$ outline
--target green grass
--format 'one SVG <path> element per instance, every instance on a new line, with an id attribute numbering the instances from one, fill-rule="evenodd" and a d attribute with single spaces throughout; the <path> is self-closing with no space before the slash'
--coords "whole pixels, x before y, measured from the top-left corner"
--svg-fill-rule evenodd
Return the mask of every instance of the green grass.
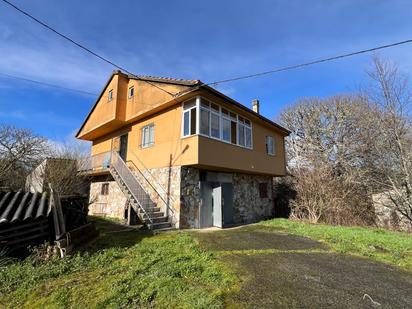
<path id="1" fill-rule="evenodd" d="M 318 224 L 312 224 L 284 219 L 274 219 L 259 223 L 259 225 L 297 235 L 304 236 L 320 241 L 328 245 L 334 252 L 349 254 L 366 257 L 374 260 L 390 264 L 395 265 L 406 270 L 412 271 L 412 235 L 410 234 L 397 232 L 374 228 L 360 227 L 356 227 L 334 226 Z"/>
<path id="2" fill-rule="evenodd" d="M 11 264 L 0 268 L 0 307 L 17 308 L 85 308 L 87 303 L 87 308 L 145 308 L 149 307 L 164 308 L 216 308 L 223 307 L 224 297 L 234 286 L 234 276 L 209 253 L 200 248 L 197 242 L 188 233 L 174 232 L 154 235 L 143 231 L 132 231 L 116 233 L 108 233 L 111 229 L 106 225 L 116 226 L 115 223 L 99 220 L 98 224 L 102 227 L 103 235 L 100 240 L 82 252 L 68 258 L 39 263 L 29 259 Z M 124 228 L 118 225 L 117 230 Z"/>

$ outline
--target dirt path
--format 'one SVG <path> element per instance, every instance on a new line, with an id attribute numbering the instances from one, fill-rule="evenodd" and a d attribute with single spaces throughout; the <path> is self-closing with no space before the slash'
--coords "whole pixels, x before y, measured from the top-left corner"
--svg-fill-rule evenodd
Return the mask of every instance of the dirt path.
<path id="1" fill-rule="evenodd" d="M 274 231 L 269 231 L 252 225 L 244 227 L 225 230 L 194 233 L 202 245 L 211 250 L 215 251 L 219 258 L 233 268 L 239 276 L 241 289 L 236 295 L 231 296 L 228 302 L 228 307 L 266 308 L 412 308 L 412 274 L 387 265 L 360 258 L 332 253 L 328 251 L 327 247 L 318 242 L 302 237 L 284 234 Z"/>

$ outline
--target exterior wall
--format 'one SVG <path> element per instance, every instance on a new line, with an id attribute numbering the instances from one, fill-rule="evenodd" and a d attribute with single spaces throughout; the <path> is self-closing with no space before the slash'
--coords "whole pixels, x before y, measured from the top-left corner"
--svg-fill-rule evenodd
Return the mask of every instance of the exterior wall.
<path id="1" fill-rule="evenodd" d="M 199 228 L 199 207 L 201 202 L 200 185 L 200 173 L 198 169 L 189 167 L 182 167 L 181 172 L 181 180 L 180 184 L 181 188 L 180 205 L 180 228 Z"/>
<path id="2" fill-rule="evenodd" d="M 187 86 L 152 82 L 148 83 L 144 81 L 129 79 L 128 82 L 127 89 L 134 85 L 135 95 L 131 98 L 127 98 L 125 121 L 132 121 L 137 117 L 167 102 L 171 99 L 171 96 L 167 93 L 155 87 L 150 84 L 155 84 L 165 90 L 172 93 L 177 93 L 187 89 Z"/>
<path id="3" fill-rule="evenodd" d="M 124 213 L 127 199 L 126 198 L 118 185 L 113 179 L 109 181 L 96 181 L 92 182 L 90 186 L 89 209 L 89 214 L 94 215 L 114 217 L 120 219 L 124 219 Z M 105 183 L 109 183 L 109 195 L 101 195 L 101 186 Z"/>
<path id="4" fill-rule="evenodd" d="M 272 180 L 272 176 L 255 175 L 235 173 L 233 175 L 233 195 L 234 217 L 234 221 L 236 224 L 240 224 L 256 222 L 260 220 L 272 217 L 274 214 L 273 191 Z M 260 196 L 259 185 L 262 183 L 267 184 L 267 198 L 261 198 Z"/>
<path id="5" fill-rule="evenodd" d="M 229 104 L 221 99 L 211 95 L 203 94 L 201 96 L 246 118 L 252 122 L 252 149 L 244 148 L 218 140 L 207 137 L 199 136 L 199 165 L 209 169 L 226 170 L 230 170 L 248 173 L 258 173 L 279 176 L 285 175 L 286 171 L 286 167 L 284 143 L 284 133 L 268 125 L 252 113 L 248 113 L 233 105 Z M 273 136 L 275 148 L 275 155 L 271 156 L 266 153 L 266 136 Z"/>
<path id="6" fill-rule="evenodd" d="M 181 188 L 180 184 L 181 174 L 181 168 L 180 167 L 160 168 L 147 170 L 142 173 L 136 171 L 134 172 L 139 181 L 150 196 L 152 201 L 170 218 L 172 225 L 176 228 L 180 228 L 180 198 Z"/>
<path id="7" fill-rule="evenodd" d="M 131 122 L 136 120 L 141 116 L 150 111 L 166 103 L 172 99 L 171 95 L 160 89 L 161 88 L 171 93 L 177 93 L 187 89 L 187 86 L 155 82 L 153 81 L 148 82 L 140 80 L 129 79 L 126 75 L 117 73 L 113 75 L 104 89 L 93 110 L 78 136 L 80 139 L 93 140 L 121 128 Z M 128 89 L 132 86 L 134 86 L 135 93 L 133 97 L 128 98 Z M 108 102 L 108 94 L 111 89 L 113 92 L 113 97 L 112 101 Z"/>
<path id="8" fill-rule="evenodd" d="M 156 168 L 168 167 L 169 165 L 174 166 L 198 164 L 198 136 L 181 139 L 182 115 L 182 108 L 180 104 L 175 106 L 131 126 L 131 129 L 129 134 L 128 159 L 133 161 L 141 170 Z M 142 127 L 154 123 L 154 145 L 146 148 L 141 148 L 142 135 L 141 131 Z"/>
<path id="9" fill-rule="evenodd" d="M 161 210 L 167 214 L 171 220 L 172 224 L 175 228 L 199 228 L 200 224 L 200 206 L 202 202 L 202 198 L 200 188 L 200 170 L 193 167 L 173 167 L 172 169 L 164 168 L 152 169 L 144 172 L 146 179 L 151 179 L 155 178 L 156 182 L 152 181 L 153 187 L 149 185 L 140 173 L 136 172 L 135 173 L 141 183 L 154 201 Z M 273 216 L 273 206 L 272 177 L 270 176 L 245 174 L 241 173 L 231 173 L 233 188 L 233 220 L 235 224 L 242 224 L 256 222 Z M 116 182 L 112 180 L 108 181 L 95 181 L 91 183 L 89 213 L 93 215 L 99 215 L 115 217 L 123 220 L 126 203 L 126 199 Z M 260 198 L 259 184 L 267 184 L 267 198 Z M 101 195 L 101 187 L 103 183 L 109 183 L 109 195 Z M 170 211 L 166 209 L 166 203 L 170 205 Z M 169 191 L 170 199 L 166 198 Z"/>
<path id="10" fill-rule="evenodd" d="M 255 222 L 272 217 L 274 213 L 272 178 L 271 176 L 257 175 L 238 173 L 229 173 L 232 177 L 233 191 L 233 220 L 235 224 L 242 224 Z M 180 217 L 180 228 L 199 228 L 200 224 L 199 222 L 200 218 L 199 208 L 202 198 L 200 190 L 200 173 L 199 169 L 191 167 L 182 167 L 181 176 L 181 194 Z M 259 186 L 262 182 L 267 185 L 267 197 L 261 199 Z"/>
<path id="11" fill-rule="evenodd" d="M 244 172 L 280 176 L 285 174 L 284 138 L 282 134 L 257 122 L 253 122 L 253 149 L 248 149 L 199 135 L 182 138 L 182 105 L 176 105 L 151 117 L 125 127 L 115 132 L 93 141 L 92 150 L 92 155 L 112 151 L 112 140 L 128 132 L 128 144 L 127 159 L 133 161 L 141 170 L 174 166 L 196 166 L 208 169 Z M 142 134 L 141 130 L 144 126 L 154 123 L 154 145 L 146 148 L 141 147 Z M 275 143 L 275 156 L 267 155 L 265 140 L 266 135 L 273 135 Z"/>
<path id="12" fill-rule="evenodd" d="M 85 134 L 115 120 L 122 120 L 122 115 L 124 118 L 124 112 L 122 109 L 122 104 L 124 107 L 125 97 L 124 91 L 125 85 L 125 80 L 118 75 L 114 75 L 110 82 L 104 90 L 88 120 L 86 122 L 81 132 L 81 135 Z M 108 98 L 108 94 L 110 90 L 113 90 L 113 98 L 109 103 Z"/>

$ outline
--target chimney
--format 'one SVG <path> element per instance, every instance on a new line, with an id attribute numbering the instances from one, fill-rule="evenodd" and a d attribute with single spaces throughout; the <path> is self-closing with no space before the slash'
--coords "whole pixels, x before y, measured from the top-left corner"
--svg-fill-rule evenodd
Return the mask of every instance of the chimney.
<path id="1" fill-rule="evenodd" d="M 257 113 L 258 115 L 259 113 L 259 101 L 258 99 L 254 99 L 253 101 L 252 99 L 252 107 L 253 111 Z"/>

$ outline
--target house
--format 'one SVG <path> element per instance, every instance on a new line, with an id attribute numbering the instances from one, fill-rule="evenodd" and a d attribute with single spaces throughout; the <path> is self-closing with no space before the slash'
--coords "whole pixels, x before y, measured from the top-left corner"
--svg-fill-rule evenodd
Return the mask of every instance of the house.
<path id="1" fill-rule="evenodd" d="M 177 228 L 200 228 L 213 226 L 222 227 L 256 221 L 273 216 L 274 208 L 272 182 L 273 176 L 284 176 L 286 171 L 284 139 L 290 131 L 259 114 L 259 101 L 253 100 L 253 109 L 248 108 L 200 81 L 128 75 L 115 70 L 101 92 L 100 96 L 77 133 L 76 138 L 92 142 L 91 157 L 85 172 L 92 178 L 89 209 L 91 214 L 119 217 L 130 222 L 143 221 L 152 229 Z"/>

